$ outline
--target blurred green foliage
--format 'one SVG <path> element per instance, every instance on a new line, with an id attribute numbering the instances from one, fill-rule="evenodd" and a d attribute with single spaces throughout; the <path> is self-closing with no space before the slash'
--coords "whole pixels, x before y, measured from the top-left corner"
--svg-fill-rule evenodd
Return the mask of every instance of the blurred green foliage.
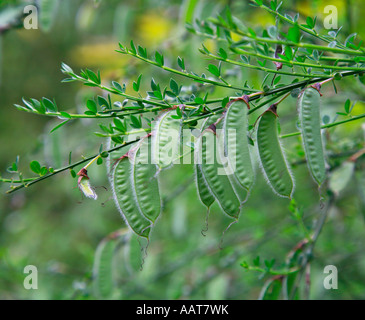
<path id="1" fill-rule="evenodd" d="M 74 160 L 96 153 L 103 140 L 92 135 L 98 128 L 98 124 L 85 119 L 68 125 L 51 134 L 48 132 L 58 123 L 48 119 L 17 111 L 12 104 L 21 102 L 21 97 L 53 97 L 64 109 L 78 111 L 97 90 L 60 82 L 64 77 L 59 70 L 62 61 L 72 65 L 75 70 L 88 67 L 99 69 L 105 79 L 121 79 L 131 85 L 143 69 L 145 79 L 153 77 L 168 85 L 170 75 L 115 52 L 118 41 L 127 42 L 131 39 L 151 49 L 159 48 L 169 59 L 183 55 L 192 70 L 203 72 L 202 60 L 197 50 L 202 39 L 186 32 L 184 28 L 185 19 L 190 20 L 191 15 L 206 18 L 230 5 L 235 15 L 253 25 L 264 25 L 274 22 L 271 16 L 258 11 L 241 1 L 198 1 L 193 13 L 187 9 L 189 1 L 169 1 L 143 0 L 128 2 L 115 0 L 107 1 L 64 0 L 59 2 L 52 28 L 48 33 L 41 30 L 12 29 L 0 35 L 0 168 L 6 168 L 21 154 L 20 167 L 26 170 L 29 162 L 35 159 L 45 159 L 47 165 L 56 168 L 67 164 L 70 150 Z M 184 164 L 161 173 L 162 193 L 167 201 L 162 216 L 155 226 L 141 272 L 139 242 L 133 238 L 129 247 L 121 245 L 114 262 L 117 282 L 111 298 L 136 299 L 256 299 L 269 276 L 246 270 L 240 265 L 243 261 L 251 262 L 259 255 L 262 261 L 275 259 L 278 269 L 288 253 L 303 237 L 285 199 L 278 199 L 259 175 L 254 190 L 237 223 L 224 236 L 223 249 L 218 249 L 222 234 L 229 222 L 215 203 L 211 209 L 207 237 L 201 236 L 207 211 L 198 200 L 192 177 L 192 167 Z M 77 187 L 77 181 L 66 173 L 10 195 L 4 196 L 7 186 L 0 186 L 0 299 L 83 299 L 96 298 L 93 291 L 91 277 L 95 252 L 100 241 L 110 233 L 125 227 L 108 192 L 102 186 L 109 188 L 105 167 L 90 168 L 99 197 L 97 201 L 83 199 Z M 365 299 L 364 215 L 358 190 L 365 187 L 352 183 L 342 193 L 330 211 L 329 218 L 316 247 L 312 267 L 311 298 L 330 299 Z M 322 12 L 327 3 L 339 7 L 339 23 L 349 33 L 357 31 L 363 39 L 364 22 L 361 17 L 365 10 L 365 6 L 354 6 L 353 1 L 293 1 L 285 4 L 289 10 L 305 15 L 314 15 Z M 297 183 L 295 198 L 304 214 L 304 222 L 309 228 L 318 214 L 319 196 L 304 164 L 299 164 L 293 168 Z M 340 84 L 339 90 L 347 95 L 335 96 L 329 85 L 324 91 L 326 102 L 322 113 L 333 119 L 336 111 L 340 111 L 346 98 L 356 101 L 364 100 L 364 95 L 359 83 L 349 79 Z M 331 130 L 333 143 L 330 148 L 351 151 L 361 132 L 361 123 L 351 124 Z M 288 133 L 295 130 L 295 115 L 295 99 L 289 98 L 282 107 L 281 133 Z M 339 271 L 339 290 L 325 290 L 323 286 L 323 267 L 329 264 L 336 265 Z M 38 266 L 39 290 L 24 290 L 24 267 L 29 264 Z M 300 140 L 294 137 L 285 141 L 288 158 L 293 162 L 302 151 Z M 243 71 L 241 79 L 250 78 L 251 83 L 260 83 L 263 76 L 258 73 Z M 22 1 L 1 1 L 0 14 L 15 3 L 22 4 Z M 354 114 L 364 113 L 364 103 L 356 102 Z M 216 45 L 210 40 L 203 40 L 210 50 Z M 331 160 L 333 166 L 339 165 L 343 158 Z"/>

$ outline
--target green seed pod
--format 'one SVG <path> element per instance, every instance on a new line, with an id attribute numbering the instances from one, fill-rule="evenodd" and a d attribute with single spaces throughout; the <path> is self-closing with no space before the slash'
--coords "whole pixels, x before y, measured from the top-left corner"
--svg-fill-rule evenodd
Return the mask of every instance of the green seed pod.
<path id="1" fill-rule="evenodd" d="M 117 242 L 114 240 L 102 240 L 98 246 L 95 255 L 93 269 L 93 289 L 96 296 L 102 298 L 108 298 L 112 292 L 113 288 L 113 271 L 112 269 L 114 252 L 116 247 Z"/>
<path id="2" fill-rule="evenodd" d="M 294 188 L 294 184 L 292 176 L 279 141 L 277 129 L 277 116 L 272 109 L 268 109 L 260 118 L 257 131 L 257 141 L 259 158 L 264 175 L 268 183 L 276 194 L 283 197 L 291 198 Z"/>
<path id="3" fill-rule="evenodd" d="M 127 156 L 118 161 L 114 168 L 112 180 L 112 189 L 115 202 L 117 207 L 128 226 L 138 235 L 142 237 L 148 238 L 150 232 L 151 222 L 144 218 L 140 212 L 135 195 L 131 177 L 132 165 Z"/>
<path id="4" fill-rule="evenodd" d="M 316 89 L 309 87 L 304 90 L 298 100 L 299 112 L 299 116 L 301 128 L 303 144 L 309 169 L 313 178 L 319 186 L 322 184 L 326 177 L 326 172 L 324 155 L 323 150 L 321 134 L 320 107 L 320 94 Z"/>
<path id="5" fill-rule="evenodd" d="M 172 165 L 174 160 L 178 158 L 180 147 L 180 140 L 182 124 L 182 119 L 176 119 L 172 116 L 176 116 L 176 112 L 174 109 L 166 112 L 160 116 L 154 128 L 152 136 L 152 150 L 153 160 L 155 164 L 157 164 L 160 169 L 166 168 Z"/>
<path id="6" fill-rule="evenodd" d="M 197 155 L 196 160 L 201 159 L 200 167 L 205 181 L 210 191 L 213 195 L 224 212 L 231 217 L 237 219 L 240 211 L 240 202 L 233 188 L 228 175 L 224 173 L 224 169 L 221 164 L 220 154 L 221 150 L 219 150 L 218 143 L 216 136 L 216 127 L 212 120 L 214 119 L 207 119 L 211 121 L 204 123 L 206 128 L 208 123 L 212 123 L 208 128 L 204 130 L 201 137 L 199 139 L 195 151 Z"/>
<path id="7" fill-rule="evenodd" d="M 199 198 L 202 203 L 202 204 L 206 206 L 208 210 L 215 200 L 214 196 L 211 192 L 203 176 L 203 175 L 200 163 L 196 163 L 194 167 L 195 167 L 195 180 Z M 203 126 L 202 124 L 201 131 L 203 132 L 204 130 L 208 128 L 209 124 L 214 123 L 217 119 L 218 121 L 219 116 L 213 116 L 208 120 L 203 121 Z M 197 162 L 197 157 L 196 160 Z"/>
<path id="8" fill-rule="evenodd" d="M 225 114 L 223 127 L 224 131 L 224 147 L 228 162 L 233 172 L 235 177 L 241 186 L 248 190 L 252 188 L 254 181 L 254 172 L 251 160 L 248 143 L 247 134 L 248 127 L 247 116 L 248 109 L 244 101 L 236 101 L 229 106 Z"/>
<path id="9" fill-rule="evenodd" d="M 356 171 L 355 170 L 355 175 L 357 183 L 356 186 L 358 191 L 359 207 L 359 214 L 360 212 L 365 220 L 365 171 L 363 168 L 362 170 Z"/>
<path id="10" fill-rule="evenodd" d="M 201 168 L 199 165 L 195 165 L 195 177 L 196 185 L 200 201 L 209 209 L 212 204 L 214 203 L 215 199 L 211 192 L 210 191 L 205 181 L 202 173 Z"/>
<path id="11" fill-rule="evenodd" d="M 141 140 L 137 146 L 137 150 L 132 154 L 132 162 L 133 164 L 131 174 L 131 178 L 135 196 L 138 207 L 143 216 L 153 222 L 155 222 L 161 211 L 161 201 L 159 189 L 159 184 L 157 174 L 156 176 L 157 169 L 156 165 L 152 163 L 150 148 L 151 144 L 151 139 L 148 137 Z"/>

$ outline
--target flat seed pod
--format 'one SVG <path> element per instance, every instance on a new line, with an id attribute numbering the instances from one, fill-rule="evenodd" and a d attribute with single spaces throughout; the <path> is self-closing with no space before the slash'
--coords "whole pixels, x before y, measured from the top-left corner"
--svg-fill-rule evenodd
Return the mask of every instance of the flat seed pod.
<path id="1" fill-rule="evenodd" d="M 248 190 L 251 189 L 254 182 L 254 172 L 251 160 L 248 143 L 247 134 L 248 127 L 247 116 L 248 109 L 244 101 L 236 101 L 229 106 L 226 112 L 224 119 L 223 130 L 224 128 L 224 146 L 227 156 L 228 162 L 236 178 L 240 185 Z"/>
<path id="2" fill-rule="evenodd" d="M 298 101 L 299 107 L 299 116 L 301 128 L 303 143 L 308 166 L 312 176 L 318 185 L 322 184 L 326 177 L 326 171 L 321 134 L 320 101 L 320 94 L 316 89 L 309 87 L 303 91 Z"/>
<path id="3" fill-rule="evenodd" d="M 249 191 L 240 184 L 236 178 L 235 175 L 230 175 L 227 177 L 229 177 L 231 184 L 241 204 L 241 205 L 247 201 L 249 195 Z"/>
<path id="4" fill-rule="evenodd" d="M 161 212 L 161 202 L 158 178 L 156 175 L 157 169 L 156 165 L 152 163 L 150 148 L 151 144 L 151 139 L 148 137 L 141 140 L 137 147 L 137 149 L 134 153 L 132 160 L 133 166 L 132 165 L 131 178 L 134 192 L 138 207 L 143 216 L 153 222 L 155 222 Z"/>
<path id="5" fill-rule="evenodd" d="M 98 246 L 95 255 L 93 269 L 93 288 L 94 292 L 97 297 L 105 298 L 109 297 L 112 292 L 113 288 L 113 257 L 117 242 L 114 240 L 102 240 Z"/>
<path id="6" fill-rule="evenodd" d="M 221 161 L 219 153 L 218 144 L 215 132 L 215 126 L 213 123 L 212 127 L 203 131 L 202 135 L 198 141 L 196 152 L 201 153 L 198 157 L 201 156 L 202 161 L 200 166 L 203 174 L 203 176 L 210 191 L 214 196 L 217 201 L 224 212 L 231 217 L 237 219 L 240 211 L 240 202 L 233 188 L 229 178 L 221 164 Z"/>
<path id="7" fill-rule="evenodd" d="M 178 158 L 180 147 L 180 138 L 181 134 L 182 120 L 171 117 L 177 114 L 175 110 L 169 110 L 161 115 L 155 125 L 152 136 L 152 152 L 154 163 L 157 164 L 160 169 L 166 168 L 172 165 L 174 160 Z"/>
<path id="8" fill-rule="evenodd" d="M 195 177 L 196 185 L 200 201 L 209 209 L 212 204 L 214 203 L 215 199 L 211 192 L 210 191 L 205 181 L 202 173 L 201 168 L 199 165 L 195 165 Z"/>
<path id="9" fill-rule="evenodd" d="M 362 215 L 365 220 L 365 170 L 358 170 L 360 171 L 355 171 L 355 175 L 357 182 L 356 186 L 357 186 L 359 202 L 359 211 Z"/>
<path id="10" fill-rule="evenodd" d="M 131 176 L 132 169 L 132 165 L 127 156 L 118 161 L 113 172 L 112 183 L 112 189 L 115 202 L 117 207 L 126 223 L 133 231 L 133 232 L 142 237 L 148 238 L 151 226 L 151 222 L 144 218 L 140 212 L 134 192 Z"/>
<path id="11" fill-rule="evenodd" d="M 215 200 L 214 196 L 211 192 L 203 176 L 202 169 L 201 171 L 201 167 L 199 164 L 195 164 L 195 180 L 199 198 L 203 205 L 204 205 L 209 209 L 212 204 L 213 204 Z M 204 131 L 209 125 L 209 123 L 214 123 L 220 117 L 216 116 L 212 116 L 208 122 L 208 120 L 204 121 L 201 130 Z"/>
<path id="12" fill-rule="evenodd" d="M 262 169 L 267 181 L 275 193 L 280 196 L 290 198 L 294 190 L 294 184 L 293 179 L 280 144 L 277 129 L 277 115 L 269 109 L 260 118 L 257 131 L 257 141 L 259 158 L 260 160 Z"/>

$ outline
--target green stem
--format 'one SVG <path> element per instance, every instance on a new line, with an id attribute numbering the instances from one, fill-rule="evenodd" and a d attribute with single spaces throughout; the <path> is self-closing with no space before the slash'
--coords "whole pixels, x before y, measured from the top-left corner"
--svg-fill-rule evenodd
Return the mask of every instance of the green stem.
<path id="1" fill-rule="evenodd" d="M 340 121 L 339 121 L 324 125 L 321 126 L 321 129 L 325 129 L 333 127 L 346 123 L 358 120 L 364 118 L 365 118 L 365 113 L 360 115 L 352 117 L 351 118 Z M 295 132 L 283 135 L 280 136 L 281 139 L 296 136 L 301 135 L 301 132 L 297 131 L 299 132 Z"/>
<path id="2" fill-rule="evenodd" d="M 33 178 L 28 178 L 20 180 L 9 179 L 5 178 L 0 178 L 0 182 L 9 183 L 17 183 L 30 182 L 35 180 L 39 178 L 40 177 L 35 177 Z"/>
<path id="3" fill-rule="evenodd" d="M 283 276 L 292 274 L 298 272 L 300 269 L 301 268 L 295 267 L 289 269 L 281 270 L 277 270 L 265 269 L 260 267 L 244 265 L 243 268 L 249 271 L 256 271 L 267 274 L 272 275 L 283 275 Z"/>
<path id="4" fill-rule="evenodd" d="M 301 73 L 289 72 L 278 70 L 268 68 L 249 64 L 229 59 L 225 59 L 219 56 L 214 55 L 210 53 L 208 54 L 207 52 L 207 55 L 217 60 L 223 61 L 230 64 L 237 65 L 248 68 L 262 71 L 270 73 L 285 75 L 289 76 L 293 76 L 311 78 L 319 78 L 317 77 L 324 78 L 328 78 L 328 75 L 318 75 Z M 360 71 L 365 71 L 365 69 L 364 69 Z"/>
<path id="5" fill-rule="evenodd" d="M 127 132 L 122 132 L 111 134 L 106 134 L 97 132 L 97 135 L 100 137 L 116 137 L 130 135 L 141 133 L 147 133 L 151 131 L 151 129 L 149 128 L 145 129 L 135 130 Z"/>
<path id="6" fill-rule="evenodd" d="M 263 95 L 266 96 L 277 94 L 280 96 L 294 89 L 299 88 L 318 82 L 323 81 L 323 78 L 312 78 L 314 79 L 305 80 L 298 82 L 294 83 L 281 87 L 266 91 Z M 212 115 L 218 114 L 222 112 L 224 108 L 218 108 L 213 110 L 213 112 L 204 114 L 193 118 L 188 120 L 185 120 L 184 123 L 185 124 L 208 117 Z M 254 108 L 250 109 L 248 113 L 250 114 L 254 112 L 265 105 L 270 101 L 275 100 L 278 96 L 272 98 L 259 105 Z M 353 71 L 349 71 L 347 72 L 342 72 L 341 75 L 343 77 L 354 75 L 359 72 Z M 255 96 L 249 99 L 253 101 L 262 97 L 260 96 Z M 296 135 L 301 134 L 296 132 L 292 135 Z M 333 77 L 327 76 L 327 80 Z"/>
<path id="7" fill-rule="evenodd" d="M 238 90 L 246 90 L 246 88 L 244 88 L 232 85 L 227 83 L 221 82 L 216 81 L 201 77 L 185 72 L 174 69 L 158 63 L 154 61 L 147 58 L 145 58 L 141 56 L 136 53 L 131 52 L 131 51 L 124 47 L 124 50 L 115 50 L 118 52 L 123 54 L 127 54 L 134 57 L 139 59 L 145 62 L 158 67 L 166 71 L 185 77 L 187 77 L 194 80 L 199 82 L 206 83 L 222 87 Z M 250 89 L 247 90 L 250 91 Z M 254 90 L 251 91 L 254 92 Z"/>
<path id="8" fill-rule="evenodd" d="M 90 166 L 96 161 L 100 158 L 100 154 L 98 155 L 92 159 L 89 163 L 84 166 L 83 168 L 86 169 Z"/>
<path id="9" fill-rule="evenodd" d="M 245 38 L 244 39 L 234 43 L 233 46 L 239 46 L 242 42 L 244 45 L 247 41 L 252 42 L 259 42 L 275 44 L 280 44 L 286 46 L 292 46 L 302 48 L 312 49 L 314 50 L 331 52 L 345 54 L 349 55 L 364 56 L 364 52 L 358 50 L 344 49 L 334 47 L 330 47 L 300 42 L 296 43 L 291 41 L 287 41 L 269 38 L 259 37 L 243 31 L 238 29 L 231 29 L 221 23 L 216 21 L 215 24 L 223 28 L 227 29 L 240 35 Z"/>
<path id="10" fill-rule="evenodd" d="M 14 188 L 7 191 L 6 193 L 9 194 L 14 192 L 25 187 L 27 187 L 34 184 L 60 173 L 73 168 L 82 164 L 89 161 L 95 160 L 95 158 L 99 156 L 99 154 L 95 154 L 97 155 L 94 155 L 74 163 L 59 169 L 53 171 L 53 172 L 38 178 L 29 182 L 30 183 L 20 185 L 15 187 Z M 141 139 L 136 139 L 136 140 L 124 143 L 108 150 L 105 151 L 109 153 L 109 154 L 122 148 L 131 144 L 138 142 Z M 25 181 L 26 179 L 22 180 Z"/>
<path id="11" fill-rule="evenodd" d="M 365 68 L 343 66 L 343 67 L 339 66 L 315 64 L 305 63 L 306 62 L 289 61 L 281 59 L 263 55 L 256 53 L 246 51 L 239 48 L 235 48 L 234 51 L 237 51 L 237 53 L 253 56 L 263 59 L 282 63 L 290 66 L 295 65 L 302 66 L 310 68 L 326 69 L 341 70 L 345 71 L 350 70 L 362 72 L 365 72 Z M 353 62 L 353 60 L 350 61 Z"/>
<path id="12" fill-rule="evenodd" d="M 354 59 L 335 56 L 328 56 L 320 55 L 322 56 L 318 59 L 321 60 L 330 61 L 341 62 L 345 62 L 356 63 Z M 216 40 L 217 41 L 227 42 L 227 39 L 216 36 L 218 35 L 213 35 L 202 32 L 194 29 L 195 30 L 188 30 L 191 32 L 197 35 L 199 35 Z M 242 45 L 238 49 L 243 49 L 249 50 L 254 49 L 251 45 Z M 276 52 L 275 51 L 271 46 L 268 50 L 272 53 Z M 361 59 L 362 60 L 358 62 L 365 62 L 365 57 L 357 57 Z M 250 54 L 250 55 L 255 56 L 255 54 L 251 53 Z M 233 50 L 237 50 L 238 48 L 233 48 L 235 49 L 230 49 Z M 267 56 L 266 59 L 268 59 Z"/>
<path id="13" fill-rule="evenodd" d="M 301 30 L 315 37 L 316 38 L 328 43 L 336 39 L 330 40 L 318 34 L 316 31 L 306 28 L 303 26 L 299 24 L 297 24 L 300 30 Z M 284 16 L 277 11 L 272 10 L 271 8 L 265 5 L 261 5 L 260 7 L 273 14 L 280 18 L 281 20 L 286 22 L 294 26 L 296 23 L 289 19 Z M 343 49 L 347 49 L 348 48 L 344 46 L 336 41 L 336 46 Z"/>

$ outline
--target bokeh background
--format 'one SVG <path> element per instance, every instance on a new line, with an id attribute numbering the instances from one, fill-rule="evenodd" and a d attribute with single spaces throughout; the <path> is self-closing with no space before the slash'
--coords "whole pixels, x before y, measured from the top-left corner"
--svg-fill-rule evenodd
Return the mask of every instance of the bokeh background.
<path id="1" fill-rule="evenodd" d="M 59 121 L 18 111 L 12 104 L 21 103 L 21 98 L 55 98 L 60 109 L 75 112 L 83 109 L 86 99 L 101 92 L 75 83 L 60 83 L 64 76 L 59 70 L 62 61 L 77 71 L 82 68 L 99 69 L 104 80 L 116 80 L 130 85 L 143 72 L 142 87 L 147 89 L 151 76 L 167 85 L 171 75 L 115 51 L 119 42 L 128 44 L 131 39 L 152 51 L 156 49 L 164 53 L 167 64 L 183 56 L 190 69 L 200 74 L 209 62 L 198 53 L 201 42 L 214 52 L 217 43 L 191 34 L 185 30 L 185 22 L 206 18 L 230 6 L 233 14 L 252 27 L 265 27 L 276 22 L 272 16 L 248 5 L 248 1 L 223 0 L 219 1 L 145 0 L 130 1 L 118 0 L 61 0 L 58 4 L 49 29 L 25 30 L 22 26 L 0 33 L 0 172 L 3 177 L 10 177 L 6 169 L 20 154 L 20 168 L 29 174 L 29 162 L 34 159 L 56 168 L 67 165 L 70 150 L 74 161 L 96 153 L 104 138 L 95 137 L 99 121 L 75 121 L 53 133 L 48 133 Z M 278 267 L 284 262 L 287 253 L 300 241 L 302 236 L 288 209 L 289 201 L 275 197 L 259 173 L 256 185 L 239 221 L 225 235 L 222 250 L 219 245 L 223 231 L 230 222 L 220 211 L 215 203 L 211 210 L 207 237 L 202 236 L 206 211 L 197 198 L 191 166 L 174 166 L 161 174 L 162 190 L 166 205 L 152 235 L 142 272 L 140 268 L 138 240 L 133 239 L 128 251 L 119 254 L 115 262 L 116 284 L 112 297 L 126 299 L 256 299 L 266 279 L 255 272 L 248 272 L 239 265 L 243 260 L 250 262 L 258 256 L 262 259 L 275 260 Z M 0 183 L 0 299 L 94 299 L 91 276 L 96 247 L 105 236 L 125 226 L 112 200 L 108 185 L 105 166 L 90 168 L 100 198 L 96 201 L 81 198 L 75 179 L 67 172 L 10 195 L 4 194 L 10 185 Z M 316 247 L 312 270 L 311 298 L 330 299 L 364 299 L 365 295 L 364 221 L 357 186 L 352 183 L 338 199 Z M 363 39 L 365 5 L 351 0 L 291 1 L 283 4 L 290 13 L 299 12 L 301 16 L 316 15 L 323 20 L 323 9 L 327 4 L 336 5 L 344 34 L 358 32 Z M 297 181 L 295 197 L 304 214 L 306 224 L 310 227 L 318 212 L 318 193 L 304 164 L 292 168 Z M 348 97 L 355 102 L 354 114 L 364 112 L 363 91 L 357 82 L 347 80 L 340 84 L 338 96 L 329 87 L 323 112 L 332 118 Z M 362 135 L 360 122 L 334 130 L 333 136 L 341 144 L 351 144 L 352 139 Z M 289 98 L 283 108 L 282 133 L 295 132 L 295 99 Z M 339 271 L 339 290 L 324 290 L 323 285 L 323 267 L 329 264 L 336 265 Z M 24 290 L 24 267 L 30 264 L 38 266 L 38 290 Z M 4 26 L 12 10 L 24 6 L 24 1 L 0 1 L 0 27 Z M 300 143 L 296 137 L 285 141 L 289 159 L 296 160 Z M 242 70 L 241 77 L 253 84 L 259 84 L 264 75 Z M 196 1 L 196 8 L 191 12 L 187 9 Z M 190 81 L 178 79 L 188 85 Z M 223 91 L 217 90 L 218 97 Z"/>

